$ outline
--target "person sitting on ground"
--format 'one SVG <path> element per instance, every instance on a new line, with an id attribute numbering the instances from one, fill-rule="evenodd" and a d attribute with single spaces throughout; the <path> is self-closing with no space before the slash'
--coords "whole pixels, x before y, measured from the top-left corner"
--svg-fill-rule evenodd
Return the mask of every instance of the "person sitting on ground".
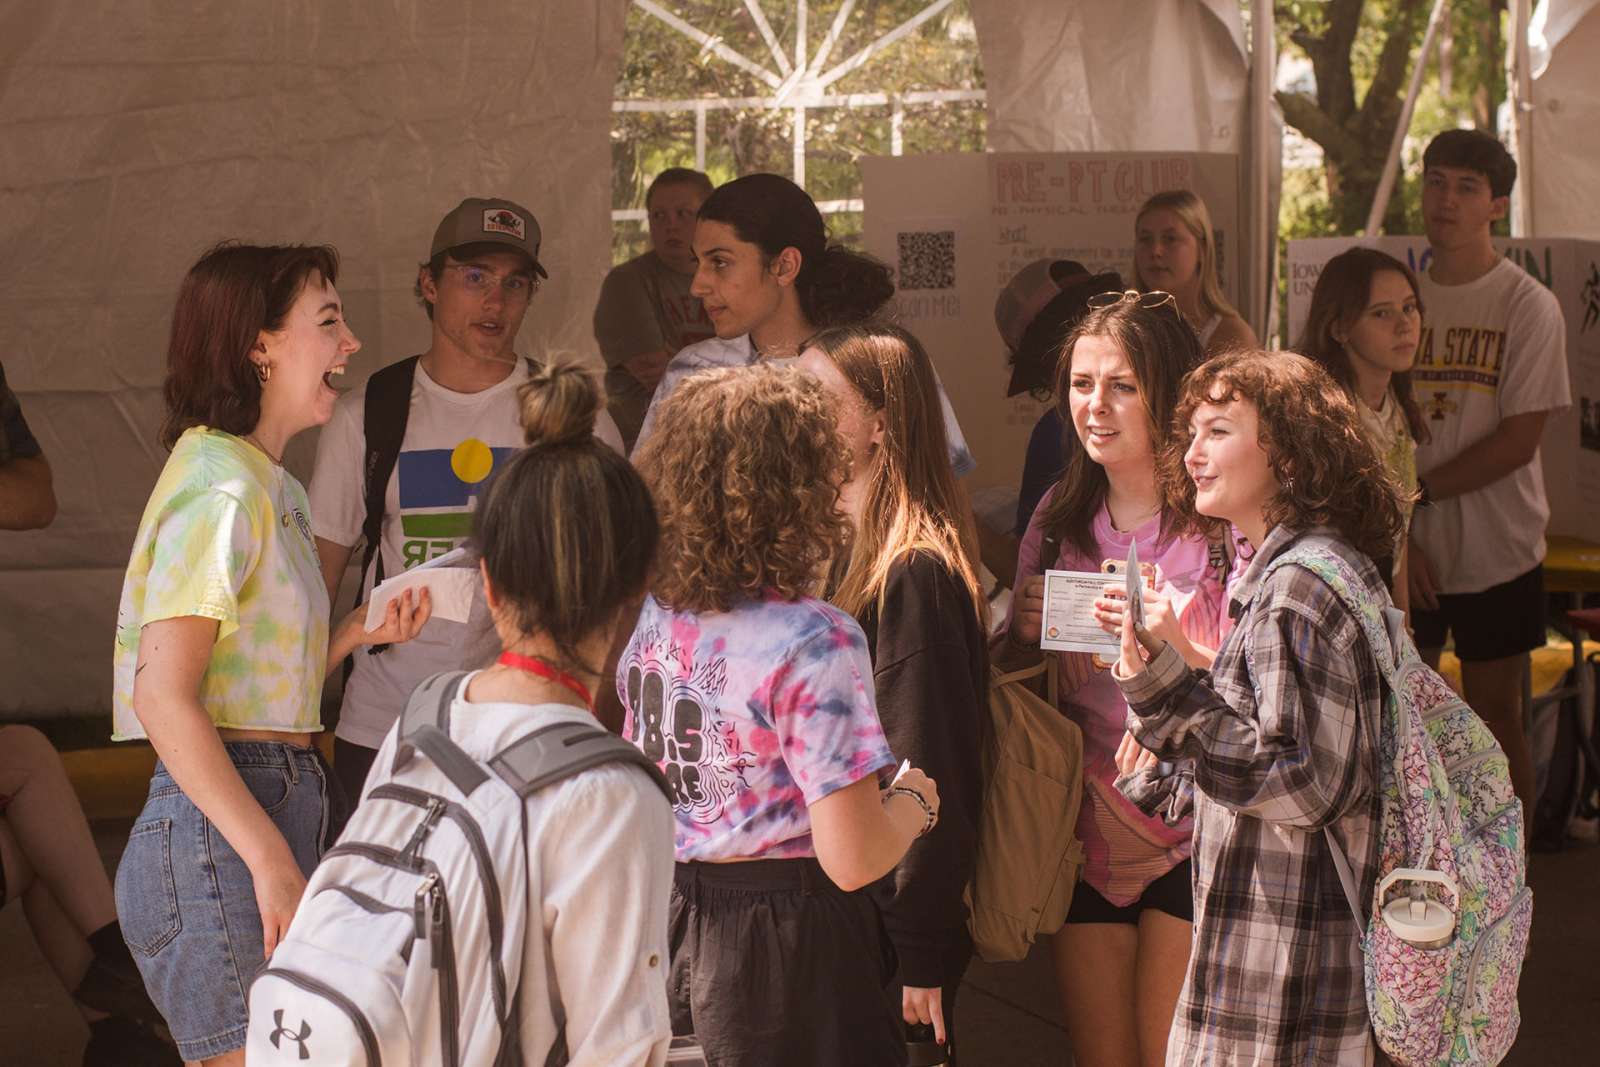
<path id="1" fill-rule="evenodd" d="M 974 870 L 982 793 L 981 751 L 988 720 L 987 604 L 960 535 L 960 497 L 949 465 L 931 360 L 912 334 L 892 324 L 871 323 L 822 331 L 802 355 L 797 367 L 817 377 L 832 398 L 852 465 L 839 500 L 855 531 L 848 548 L 834 564 L 829 599 L 860 622 L 872 657 L 878 713 L 892 752 L 935 777 L 944 793 L 939 825 L 915 844 L 877 894 L 899 963 L 902 1014 L 906 1023 L 932 1028 L 933 1039 L 948 1046 L 947 1063 L 954 1064 L 955 998 L 973 951 L 963 896 Z"/>
<path id="2" fill-rule="evenodd" d="M 144 987 L 117 920 L 113 891 L 82 810 L 56 751 L 40 731 L 27 726 L 0 726 L 0 909 L 13 900 L 21 900 L 28 923 L 48 966 L 72 996 L 91 1033 L 82 1061 L 84 1067 L 174 1067 L 181 1062 L 173 1050 L 148 1030 L 161 1020 Z"/>
<path id="3" fill-rule="evenodd" d="M 1379 250 L 1357 247 L 1336 256 L 1325 264 L 1316 282 L 1299 351 L 1323 367 L 1347 393 L 1361 417 L 1362 427 L 1385 463 L 1386 470 L 1405 495 L 1400 503 L 1406 524 L 1392 554 L 1375 561 L 1392 593 L 1394 602 L 1403 612 L 1409 609 L 1405 548 L 1417 490 L 1417 443 L 1428 438 L 1427 424 L 1414 396 L 1410 370 L 1415 360 L 1423 313 L 1415 274 L 1403 263 Z"/>
<path id="4" fill-rule="evenodd" d="M 1172 292 L 1186 320 L 1196 332 L 1205 355 L 1212 356 L 1236 348 L 1255 348 L 1258 343 L 1252 329 L 1224 297 L 1217 272 L 1218 258 L 1215 235 L 1205 202 L 1189 189 L 1156 193 L 1142 205 L 1135 219 L 1135 277 L 1140 290 Z"/>
<path id="5" fill-rule="evenodd" d="M 825 568 L 846 542 L 849 521 L 836 505 L 849 465 L 830 402 L 817 380 L 794 369 L 759 367 L 708 371 L 686 378 L 660 413 L 658 431 L 635 458 L 661 510 L 662 544 L 652 589 L 617 668 L 616 685 L 626 711 L 625 736 L 661 767 L 675 793 L 677 865 L 671 902 L 671 971 L 668 988 L 675 1033 L 696 1033 L 709 1061 L 727 1067 L 891 1067 L 907 1058 L 899 999 L 892 1000 L 892 955 L 869 886 L 892 870 L 916 838 L 934 828 L 940 803 L 933 782 L 919 770 L 902 767 L 886 794 L 878 786 L 896 767 L 877 716 L 867 641 L 855 618 L 812 595 Z"/>
<path id="6" fill-rule="evenodd" d="M 506 462 L 473 515 L 472 542 L 501 651 L 495 662 L 465 678 L 449 718 L 450 739 L 479 761 L 488 761 L 531 719 L 542 728 L 594 720 L 594 694 L 605 681 L 605 663 L 620 620 L 636 613 L 657 547 L 660 529 L 649 491 L 627 460 L 594 435 L 594 420 L 605 412 L 595 373 L 571 362 L 553 362 L 536 368 L 519 390 L 526 447 Z M 622 1067 L 662 1064 L 670 1038 L 663 961 L 667 952 L 667 904 L 672 881 L 673 819 L 659 789 L 638 769 L 615 763 L 587 770 L 526 798 L 525 836 L 529 865 L 528 925 L 519 986 L 521 1063 L 546 1064 L 554 1047 L 565 1041 L 565 1063 Z M 378 754 L 366 791 L 385 781 L 399 738 L 392 728 Z"/>
<path id="7" fill-rule="evenodd" d="M 1178 649 L 1123 615 L 1116 678 L 1129 704 L 1128 727 L 1138 744 L 1118 756 L 1125 775 L 1147 758 L 1192 761 L 1194 938 L 1167 1052 L 1167 1063 L 1366 1066 L 1375 1055 L 1358 927 L 1323 830 L 1340 844 L 1369 915 L 1378 855 L 1383 676 L 1360 622 L 1330 586 L 1305 566 L 1270 567 L 1283 553 L 1308 542 L 1335 554 L 1372 598 L 1389 599 L 1371 559 L 1390 549 L 1401 526 L 1400 494 L 1360 427 L 1353 403 L 1319 366 L 1292 352 L 1239 351 L 1213 358 L 1185 378 L 1174 425 L 1187 428 L 1165 451 L 1162 474 L 1184 514 L 1241 530 L 1251 551 L 1248 568 L 1229 594 L 1237 621 L 1206 672 L 1187 662 Z"/>
<path id="8" fill-rule="evenodd" d="M 609 409 L 628 451 L 632 450 L 652 397 L 670 359 L 684 347 L 716 336 L 699 297 L 689 291 L 697 268 L 692 243 L 698 208 L 714 189 L 710 178 L 702 172 L 674 166 L 655 176 L 645 195 L 650 249 L 607 273 L 593 316 L 593 332 L 608 370 L 605 378 Z"/>

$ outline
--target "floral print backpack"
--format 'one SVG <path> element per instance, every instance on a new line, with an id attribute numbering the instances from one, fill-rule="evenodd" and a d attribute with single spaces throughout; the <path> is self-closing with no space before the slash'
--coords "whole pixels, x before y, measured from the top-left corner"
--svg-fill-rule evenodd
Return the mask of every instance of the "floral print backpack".
<path id="1" fill-rule="evenodd" d="M 1381 774 L 1378 881 L 1370 913 L 1364 920 L 1348 862 L 1330 833 L 1327 839 L 1362 937 L 1368 1007 L 1377 1042 L 1396 1064 L 1407 1067 L 1497 1064 L 1512 1047 L 1520 1021 L 1516 992 L 1531 926 L 1532 897 L 1525 878 L 1524 814 L 1512 790 L 1506 757 L 1484 722 L 1421 659 L 1397 609 L 1376 599 L 1346 562 L 1317 539 L 1307 539 L 1271 563 L 1270 568 L 1293 564 L 1305 567 L 1322 579 L 1356 617 L 1384 674 L 1385 697 L 1380 746 Z M 1453 933 L 1422 948 L 1394 932 L 1382 913 L 1400 889 L 1420 905 L 1427 896 L 1448 907 L 1456 919 Z"/>

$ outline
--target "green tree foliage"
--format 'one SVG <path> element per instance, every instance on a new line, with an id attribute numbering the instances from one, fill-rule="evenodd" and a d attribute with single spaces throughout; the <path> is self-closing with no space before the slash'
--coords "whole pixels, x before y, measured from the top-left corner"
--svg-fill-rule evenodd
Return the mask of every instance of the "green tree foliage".
<path id="1" fill-rule="evenodd" d="M 1276 10 L 1280 57 L 1306 56 L 1312 63 L 1316 89 L 1278 93 L 1287 123 L 1323 149 L 1322 166 L 1285 165 L 1279 217 L 1280 258 L 1289 239 L 1355 234 L 1365 225 L 1431 6 L 1430 0 L 1278 0 Z M 1437 50 L 1430 59 L 1403 146 L 1401 166 L 1381 228 L 1387 233 L 1421 233 L 1420 174 L 1422 152 L 1432 137 L 1446 129 L 1469 126 L 1497 133 L 1497 110 L 1505 99 L 1504 36 L 1505 0 L 1451 0 Z M 1286 279 L 1280 274 L 1280 318 L 1285 321 Z"/>
<path id="2" fill-rule="evenodd" d="M 1286 238 L 1358 233 L 1373 201 L 1431 4 L 1425 0 L 1280 0 L 1276 8 L 1280 55 L 1305 55 L 1312 63 L 1316 90 L 1278 93 L 1286 121 L 1321 148 L 1324 160 L 1319 173 L 1285 168 L 1281 228 Z M 1429 139 L 1446 129 L 1469 126 L 1496 132 L 1497 110 L 1505 98 L 1503 18 L 1506 0 L 1451 0 L 1437 51 L 1431 58 L 1407 133 L 1400 172 L 1382 226 L 1389 233 L 1420 232 L 1420 158 Z"/>
<path id="3" fill-rule="evenodd" d="M 773 92 L 763 80 L 694 42 L 636 6 L 629 13 L 616 99 L 762 98 Z M 960 0 L 828 87 L 831 94 L 982 88 L 984 79 L 966 0 Z M 817 200 L 847 200 L 861 197 L 860 157 L 890 154 L 891 108 L 873 106 L 806 110 L 806 188 Z M 640 208 L 652 176 L 668 166 L 695 165 L 695 121 L 693 113 L 615 112 L 612 132 L 613 208 Z M 751 107 L 707 111 L 705 168 L 716 183 L 757 171 L 793 174 L 794 110 Z M 981 102 L 907 105 L 902 128 L 903 152 L 983 151 L 986 119 Z M 662 6 L 744 56 L 781 75 L 756 22 L 742 0 L 663 0 Z M 831 50 L 828 70 L 924 9 L 929 0 L 858 0 Z M 775 39 L 793 64 L 798 6 L 791 0 L 757 0 Z M 824 41 L 844 0 L 813 0 L 807 6 L 806 56 L 809 61 Z M 639 253 L 647 243 L 643 223 L 620 222 L 613 230 L 613 260 L 619 262 Z M 860 212 L 843 212 L 828 219 L 835 236 L 849 243 L 860 238 Z"/>

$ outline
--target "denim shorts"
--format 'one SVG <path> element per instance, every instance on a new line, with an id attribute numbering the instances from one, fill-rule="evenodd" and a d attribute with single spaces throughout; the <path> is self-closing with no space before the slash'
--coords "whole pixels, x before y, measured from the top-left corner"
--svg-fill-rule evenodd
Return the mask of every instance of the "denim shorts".
<path id="1" fill-rule="evenodd" d="M 264 963 L 262 926 L 249 869 L 230 845 L 181 790 L 161 762 L 157 762 L 145 805 L 134 825 L 116 875 L 116 908 L 122 931 L 152 999 L 165 1018 L 184 1060 L 199 1061 L 245 1046 L 248 987 Z M 227 742 L 225 748 L 244 783 L 286 839 L 303 873 L 309 876 L 330 844 L 330 773 L 318 750 L 279 742 Z"/>

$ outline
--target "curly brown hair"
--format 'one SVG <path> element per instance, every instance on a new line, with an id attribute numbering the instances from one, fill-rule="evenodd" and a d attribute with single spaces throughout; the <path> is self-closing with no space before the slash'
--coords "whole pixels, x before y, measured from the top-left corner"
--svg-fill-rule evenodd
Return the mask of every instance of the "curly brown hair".
<path id="1" fill-rule="evenodd" d="M 792 369 L 757 366 L 706 371 L 688 378 L 675 389 L 658 416 L 654 431 L 635 459 L 655 495 L 661 527 L 658 569 L 651 591 L 663 605 L 679 611 L 726 611 L 742 600 L 773 595 L 790 601 L 815 591 L 829 561 L 848 541 L 848 520 L 837 508 L 838 491 L 850 464 L 829 399 L 816 379 Z"/>
<path id="2" fill-rule="evenodd" d="M 1236 399 L 1252 403 L 1258 415 L 1258 436 L 1280 488 L 1264 507 L 1267 530 L 1282 524 L 1296 530 L 1329 525 L 1360 552 L 1377 559 L 1391 554 L 1403 524 L 1401 504 L 1403 489 L 1393 479 L 1362 429 L 1356 409 L 1346 393 L 1319 364 L 1295 353 L 1240 349 L 1209 360 L 1186 376 L 1174 415 L 1174 431 L 1161 458 L 1160 471 L 1172 497 L 1191 515 L 1220 534 L 1223 523 L 1195 512 L 1195 486 L 1184 465 L 1191 416 L 1202 403 L 1224 404 Z"/>

